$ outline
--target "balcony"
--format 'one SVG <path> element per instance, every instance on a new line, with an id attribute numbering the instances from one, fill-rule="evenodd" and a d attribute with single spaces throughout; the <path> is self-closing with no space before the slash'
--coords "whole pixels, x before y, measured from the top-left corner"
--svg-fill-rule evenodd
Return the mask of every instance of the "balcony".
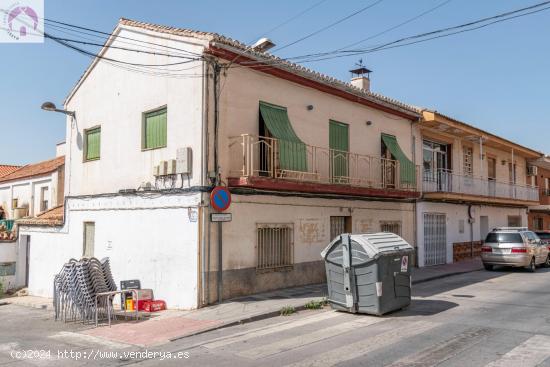
<path id="1" fill-rule="evenodd" d="M 485 178 L 457 174 L 449 170 L 423 170 L 423 187 L 424 197 L 427 198 L 455 201 L 466 201 L 491 202 L 505 204 L 532 204 L 539 201 L 539 188 L 532 186 L 526 186 L 503 182 Z"/>
<path id="2" fill-rule="evenodd" d="M 418 198 L 419 169 L 413 165 L 408 166 L 402 165 L 399 161 L 309 145 L 299 142 L 293 142 L 266 137 L 244 134 L 240 136 L 231 138 L 229 146 L 230 162 L 229 186 L 237 187 L 328 194 L 404 198 Z"/>

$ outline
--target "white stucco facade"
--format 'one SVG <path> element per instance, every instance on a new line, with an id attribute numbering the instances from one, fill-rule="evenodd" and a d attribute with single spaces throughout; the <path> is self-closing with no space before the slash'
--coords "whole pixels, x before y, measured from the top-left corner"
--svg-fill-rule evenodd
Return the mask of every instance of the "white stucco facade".
<path id="1" fill-rule="evenodd" d="M 197 307 L 197 262 L 198 222 L 193 213 L 199 210 L 200 197 L 195 194 L 185 195 L 167 195 L 158 198 L 154 195 L 112 196 L 93 199 L 67 199 L 66 220 L 62 227 L 20 226 L 20 238 L 30 237 L 29 294 L 51 298 L 53 287 L 53 276 L 59 272 L 65 262 L 72 258 L 80 259 L 83 254 L 83 223 L 92 221 L 95 225 L 95 234 L 93 255 L 99 259 L 109 257 L 114 279 L 119 285 L 121 280 L 139 279 L 143 288 L 152 288 L 156 298 L 166 300 L 169 307 L 188 309 Z"/>

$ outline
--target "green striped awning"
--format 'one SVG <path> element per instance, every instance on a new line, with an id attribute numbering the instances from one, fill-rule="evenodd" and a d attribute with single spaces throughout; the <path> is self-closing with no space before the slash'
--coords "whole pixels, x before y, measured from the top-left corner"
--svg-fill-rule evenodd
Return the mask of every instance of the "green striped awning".
<path id="1" fill-rule="evenodd" d="M 281 169 L 296 171 L 307 171 L 307 165 L 306 146 L 296 134 L 290 122 L 286 108 L 260 101 L 260 113 L 266 127 L 274 138 L 279 139 L 279 164 Z"/>
<path id="2" fill-rule="evenodd" d="M 416 182 L 416 171 L 414 163 L 409 159 L 407 157 L 400 147 L 395 136 L 386 134 L 382 134 L 382 140 L 385 145 L 395 160 L 399 161 L 400 165 L 400 177 L 401 183 L 414 185 Z"/>

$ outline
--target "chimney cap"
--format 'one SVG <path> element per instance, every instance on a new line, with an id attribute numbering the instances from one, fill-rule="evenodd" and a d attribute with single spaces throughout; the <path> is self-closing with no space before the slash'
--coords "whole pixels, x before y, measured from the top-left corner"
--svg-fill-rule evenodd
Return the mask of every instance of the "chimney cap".
<path id="1" fill-rule="evenodd" d="M 350 71 L 352 74 L 353 75 L 362 76 L 365 74 L 369 75 L 372 71 L 362 66 L 358 68 L 350 70 Z"/>

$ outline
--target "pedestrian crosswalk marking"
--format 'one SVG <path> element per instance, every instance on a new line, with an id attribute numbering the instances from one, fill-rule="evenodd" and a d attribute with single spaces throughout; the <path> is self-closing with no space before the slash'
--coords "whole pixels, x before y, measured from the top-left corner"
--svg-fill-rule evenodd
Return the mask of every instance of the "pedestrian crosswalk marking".
<path id="1" fill-rule="evenodd" d="M 338 316 L 342 316 L 343 314 L 333 311 L 329 312 L 325 312 L 301 319 L 298 320 L 288 321 L 272 325 L 262 327 L 224 337 L 219 338 L 202 345 L 204 348 L 213 349 L 238 342 L 240 342 L 267 335 L 307 325 L 313 323 L 330 319 Z"/>
<path id="2" fill-rule="evenodd" d="M 550 357 L 550 336 L 542 335 L 535 335 L 524 342 L 504 355 L 499 359 L 487 364 L 486 367 L 533 367 L 538 365 L 548 358 Z"/>
<path id="3" fill-rule="evenodd" d="M 307 338 L 301 335 L 295 337 L 287 338 L 268 344 L 257 347 L 241 352 L 237 353 L 239 356 L 248 358 L 257 359 L 262 358 L 289 350 L 298 348 L 323 340 L 357 329 L 358 327 L 362 327 L 385 321 L 384 319 L 378 317 L 366 316 L 358 316 L 358 319 L 333 326 L 314 331 L 307 334 Z"/>
<path id="4" fill-rule="evenodd" d="M 390 330 L 374 336 L 337 348 L 332 349 L 328 351 L 287 366 L 297 367 L 316 366 L 333 366 L 339 363 L 354 359 L 379 349 L 392 345 L 403 339 L 412 337 L 428 331 L 440 325 L 439 323 L 424 321 L 420 321 L 403 326 L 394 328 Z"/>
<path id="5" fill-rule="evenodd" d="M 475 327 L 458 334 L 449 339 L 431 346 L 419 352 L 409 356 L 407 356 L 393 363 L 389 367 L 401 367 L 416 366 L 429 367 L 438 365 L 443 362 L 452 358 L 472 346 L 482 342 L 485 338 L 491 334 L 491 329 Z"/>

